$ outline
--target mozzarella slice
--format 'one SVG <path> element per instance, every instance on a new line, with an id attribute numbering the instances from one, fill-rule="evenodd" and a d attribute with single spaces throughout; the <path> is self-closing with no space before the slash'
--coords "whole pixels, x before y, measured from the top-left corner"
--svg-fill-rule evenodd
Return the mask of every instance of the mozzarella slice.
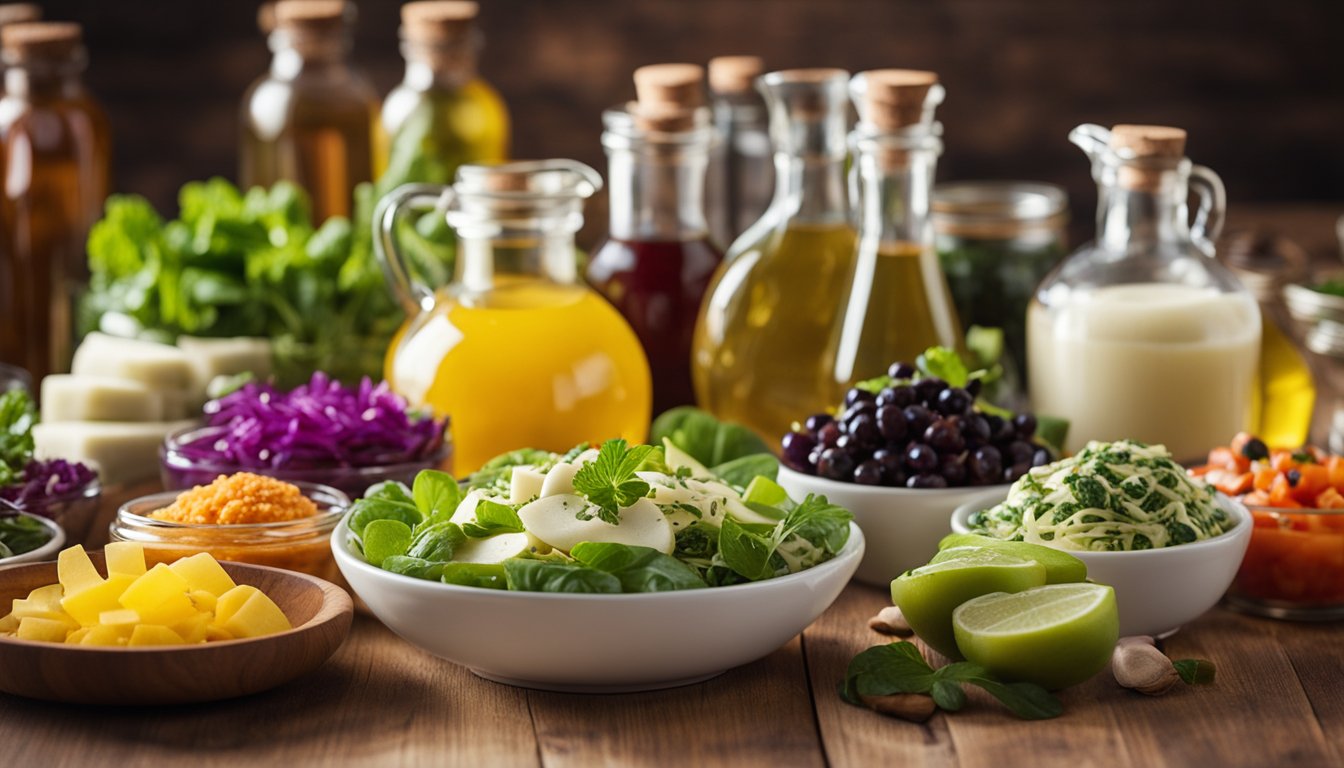
<path id="1" fill-rule="evenodd" d="M 40 458 L 57 458 L 93 464 L 98 467 L 101 481 L 105 486 L 142 481 L 159 476 L 159 448 L 168 433 L 195 425 L 193 421 L 171 422 L 83 422 L 39 423 L 32 428 L 36 452 Z"/>
<path id="2" fill-rule="evenodd" d="M 577 464 L 565 463 L 558 463 L 547 472 L 539 496 L 543 498 L 554 496 L 574 494 L 575 490 L 573 480 L 579 468 Z"/>
<path id="3" fill-rule="evenodd" d="M 480 501 L 487 497 L 482 490 L 472 490 L 465 495 L 450 518 L 450 522 L 460 526 L 476 522 L 476 509 Z"/>
<path id="4" fill-rule="evenodd" d="M 540 540 L 526 532 L 501 534 L 479 539 L 469 539 L 454 552 L 453 562 L 488 564 L 500 563 L 510 558 L 528 554 L 544 554 L 550 551 L 550 547 Z"/>
<path id="5" fill-rule="evenodd" d="M 177 346 L 188 355 L 191 368 L 191 390 L 203 397 L 210 382 L 217 376 L 228 376 L 249 372 L 259 380 L 265 380 L 270 376 L 272 355 L 270 340 L 262 338 L 236 337 L 232 338 L 203 338 L 183 336 L 178 338 Z"/>
<path id="6" fill-rule="evenodd" d="M 513 468 L 511 475 L 509 504 L 520 504 L 541 496 L 544 484 L 545 475 L 532 467 L 521 466 Z"/>
<path id="7" fill-rule="evenodd" d="M 175 346 L 140 340 L 119 338 L 96 332 L 87 335 L 74 354 L 71 372 L 77 375 L 103 375 L 135 380 L 149 388 L 160 391 L 185 390 L 192 384 L 192 368 L 189 357 L 185 352 Z"/>
<path id="8" fill-rule="evenodd" d="M 650 547 L 669 554 L 674 550 L 674 537 L 672 528 L 663 512 L 648 499 L 641 499 L 631 506 L 621 509 L 618 514 L 619 524 L 614 525 L 601 520 L 583 497 L 569 494 L 544 497 L 525 506 L 518 513 L 526 529 L 547 544 L 566 553 L 575 545 L 584 541 L 617 543 Z M 579 519 L 577 515 L 585 510 L 592 516 L 586 520 Z"/>

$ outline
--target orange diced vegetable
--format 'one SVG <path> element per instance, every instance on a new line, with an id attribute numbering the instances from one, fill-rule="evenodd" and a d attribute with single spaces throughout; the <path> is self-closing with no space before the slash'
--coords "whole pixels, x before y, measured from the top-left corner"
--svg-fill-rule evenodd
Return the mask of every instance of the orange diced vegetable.
<path id="1" fill-rule="evenodd" d="M 1321 509 L 1337 509 L 1344 508 L 1344 495 L 1341 495 L 1337 489 L 1332 487 L 1328 487 L 1317 496 L 1314 502 L 1315 507 Z"/>

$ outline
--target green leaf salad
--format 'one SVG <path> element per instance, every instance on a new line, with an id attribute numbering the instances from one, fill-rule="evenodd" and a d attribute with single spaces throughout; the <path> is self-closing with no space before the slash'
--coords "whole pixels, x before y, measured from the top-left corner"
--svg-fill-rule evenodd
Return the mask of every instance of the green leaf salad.
<path id="1" fill-rule="evenodd" d="M 974 513 L 968 520 L 972 532 L 1004 540 L 1047 543 L 1058 549 L 1092 551 L 1130 551 L 1174 546 L 1217 536 L 1231 529 L 1237 522 L 1215 503 L 1215 490 L 1188 475 L 1162 446 L 1149 446 L 1132 440 L 1109 443 L 1091 442 L 1076 456 L 1034 469 L 1013 484 L 1006 501 L 991 509 Z"/>
<path id="2" fill-rule="evenodd" d="M 393 481 L 373 487 L 353 505 L 347 519 L 352 549 L 369 563 L 399 574 L 462 585 L 521 591 L 588 593 L 637 593 L 715 587 L 768 579 L 801 571 L 836 557 L 848 541 L 852 514 L 816 495 L 795 503 L 773 479 L 777 466 L 772 459 L 748 454 L 726 459 L 721 472 L 709 469 L 668 439 L 662 446 L 628 446 L 624 440 L 610 440 L 597 449 L 582 445 L 564 454 L 529 449 L 511 452 L 492 460 L 462 486 L 442 472 L 421 471 L 411 489 Z"/>

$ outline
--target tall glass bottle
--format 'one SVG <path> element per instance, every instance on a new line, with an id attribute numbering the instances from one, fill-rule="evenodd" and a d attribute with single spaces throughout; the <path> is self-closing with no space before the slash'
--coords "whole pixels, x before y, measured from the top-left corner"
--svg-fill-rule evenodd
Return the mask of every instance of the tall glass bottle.
<path id="1" fill-rule="evenodd" d="M 379 100 L 370 82 L 350 64 L 351 32 L 355 6 L 342 0 L 280 0 L 275 6 L 275 29 L 268 37 L 273 56 L 270 72 L 252 85 L 243 99 L 240 183 L 245 187 L 257 185 L 269 186 L 282 179 L 296 182 L 310 194 L 315 224 L 333 215 L 350 216 L 355 185 L 372 179 L 372 138 Z"/>
<path id="2" fill-rule="evenodd" d="M 405 185 L 381 200 L 375 216 L 375 247 L 393 290 L 409 316 L 387 352 L 386 379 L 413 404 L 450 417 L 457 473 L 469 474 L 495 455 L 524 447 L 563 451 L 583 441 L 597 443 L 617 436 L 642 443 L 650 420 L 651 390 L 648 364 L 635 333 L 613 307 L 578 278 L 573 234 L 582 226 L 582 203 L 600 187 L 601 178 L 593 169 L 572 161 L 554 160 L 459 168 L 454 186 Z M 401 210 L 437 204 L 457 233 L 459 250 L 453 282 L 435 292 L 412 280 L 393 233 Z"/>
<path id="3" fill-rule="evenodd" d="M 789 430 L 793 421 L 835 405 L 844 393 L 835 380 L 830 343 L 837 307 L 851 274 L 856 238 L 850 216 L 846 180 L 847 72 L 836 69 L 810 69 L 775 72 L 762 77 L 762 88 L 768 105 L 777 179 L 775 196 L 765 215 L 732 244 L 703 301 L 693 344 L 692 369 L 698 403 L 719 417 L 746 425 L 772 443 Z"/>
<path id="4" fill-rule="evenodd" d="M 1225 195 L 1217 174 L 1184 158 L 1185 131 L 1169 127 L 1118 125 L 1111 130 L 1083 124 L 1069 135 L 1089 155 L 1099 190 L 1098 236 L 1068 257 L 1043 281 L 1028 312 L 1028 360 L 1034 410 L 1071 421 L 1066 449 L 1075 452 L 1091 440 L 1135 439 L 1152 444 L 1164 444 L 1178 460 L 1196 459 L 1250 425 L 1261 336 L 1261 317 L 1255 299 L 1227 268 L 1213 258 L 1213 241 L 1222 225 Z M 1187 197 L 1193 189 L 1201 201 L 1192 225 L 1188 218 Z"/>
<path id="5" fill-rule="evenodd" d="M 630 321 L 649 359 L 654 385 L 654 413 L 695 402 L 690 373 L 691 342 L 700 301 L 723 254 L 709 242 L 703 204 L 706 165 L 713 137 L 708 110 L 698 105 L 705 75 L 698 65 L 671 65 L 648 66 L 636 72 L 636 82 L 653 77 L 680 77 L 688 82 L 677 92 L 695 95 L 687 104 L 652 101 L 644 86 L 640 101 L 604 112 L 603 144 L 609 160 L 608 176 L 610 225 L 608 238 L 594 253 L 587 267 L 587 279 Z"/>
<path id="6" fill-rule="evenodd" d="M 87 61 L 80 25 L 66 23 L 14 23 L 0 29 L 5 87 L 0 102 L 0 211 L 0 361 L 26 368 L 37 383 L 45 374 L 65 370 L 70 361 L 75 295 L 88 277 L 85 247 L 88 231 L 100 214 L 108 189 L 110 138 L 105 114 L 80 80 Z"/>
<path id="7" fill-rule="evenodd" d="M 834 337 L 834 382 L 841 387 L 886 373 L 892 362 L 912 361 L 930 346 L 962 347 L 962 336 L 957 314 L 935 249 L 930 204 L 936 160 L 942 149 L 941 125 L 933 120 L 933 111 L 943 98 L 943 90 L 932 72 L 890 69 L 861 73 L 852 80 L 851 91 L 861 119 L 850 138 L 858 169 L 861 216 L 852 273 L 845 289 Z"/>
<path id="8" fill-rule="evenodd" d="M 383 104 L 375 165 L 377 176 L 387 175 L 387 187 L 406 182 L 451 183 L 458 165 L 501 162 L 507 159 L 510 129 L 508 112 L 499 93 L 476 73 L 482 38 L 475 24 L 479 6 L 474 2 L 454 0 L 426 0 L 402 5 L 401 45 L 406 64 L 404 80 L 389 93 Z"/>
<path id="9" fill-rule="evenodd" d="M 754 56 L 720 56 L 709 61 L 709 83 L 712 95 L 713 120 L 719 139 L 712 148 L 707 190 L 707 207 L 711 239 L 717 244 L 730 244 L 760 218 L 770 203 L 774 188 L 774 167 L 765 104 L 753 84 L 764 71 L 762 59 Z"/>

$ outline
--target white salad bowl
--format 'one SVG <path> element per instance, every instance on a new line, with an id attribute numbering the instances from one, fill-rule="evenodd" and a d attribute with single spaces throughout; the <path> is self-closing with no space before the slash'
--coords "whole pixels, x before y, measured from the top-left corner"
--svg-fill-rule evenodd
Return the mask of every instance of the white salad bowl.
<path id="1" fill-rule="evenodd" d="M 36 519 L 46 527 L 51 535 L 50 540 L 36 549 L 20 554 L 5 558 L 0 558 L 0 567 L 27 563 L 42 562 L 50 560 L 54 560 L 66 541 L 66 535 L 62 527 L 54 521 L 48 518 L 19 511 L 19 515 Z"/>
<path id="2" fill-rule="evenodd" d="M 863 530 L 867 543 L 866 553 L 855 574 L 856 580 L 887 589 L 893 579 L 908 570 L 925 564 L 937 553 L 939 541 L 950 532 L 949 520 L 953 511 L 959 506 L 991 489 L 1005 497 L 1010 486 L 981 486 L 940 489 L 914 489 L 845 483 L 802 473 L 781 465 L 776 481 L 795 499 L 803 499 L 809 494 L 824 495 L 828 501 L 851 511 L 855 522 Z"/>
<path id="3" fill-rule="evenodd" d="M 407 641 L 436 656 L 466 666 L 479 677 L 521 687 L 585 693 L 613 693 L 660 689 L 699 682 L 769 655 L 810 625 L 840 594 L 864 554 L 864 534 L 851 523 L 849 541 L 835 558 L 800 572 L 768 580 L 732 586 L 640 594 L 569 594 L 508 591 L 453 585 L 396 574 L 369 564 L 351 549 L 349 527 L 340 524 L 331 536 L 336 562 L 347 581 L 378 619 Z"/>
<path id="4" fill-rule="evenodd" d="M 1087 565 L 1089 580 L 1114 587 L 1118 606 L 1121 636 L 1148 635 L 1156 637 L 1170 634 L 1197 618 L 1214 606 L 1232 583 L 1250 542 L 1253 525 L 1252 515 L 1243 504 L 1220 493 L 1215 502 L 1237 522 L 1232 529 L 1212 538 L 1158 549 L 1113 552 L 1064 550 L 1077 557 Z M 972 514 L 996 505 L 1007 498 L 1006 491 L 982 495 L 958 508 L 952 517 L 952 529 L 959 533 L 970 533 L 968 521 Z"/>

